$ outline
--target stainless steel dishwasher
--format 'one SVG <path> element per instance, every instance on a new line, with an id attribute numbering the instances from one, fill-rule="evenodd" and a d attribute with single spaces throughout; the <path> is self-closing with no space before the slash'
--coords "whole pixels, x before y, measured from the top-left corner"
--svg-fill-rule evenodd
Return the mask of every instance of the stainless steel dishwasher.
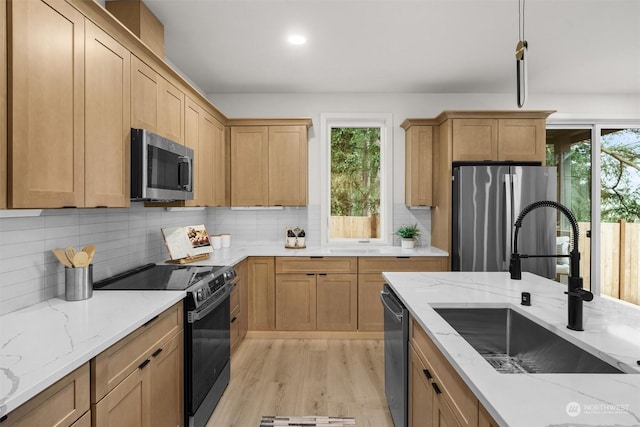
<path id="1" fill-rule="evenodd" d="M 385 392 L 388 404 L 395 427 L 407 427 L 408 423 L 408 356 L 409 322 L 408 311 L 389 286 L 385 284 L 380 296 L 384 309 L 384 354 L 385 376 Z"/>

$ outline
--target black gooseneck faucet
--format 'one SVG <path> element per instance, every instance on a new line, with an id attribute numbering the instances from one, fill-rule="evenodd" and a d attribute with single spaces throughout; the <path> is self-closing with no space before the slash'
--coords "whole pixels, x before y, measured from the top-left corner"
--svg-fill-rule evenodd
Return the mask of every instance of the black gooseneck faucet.
<path id="1" fill-rule="evenodd" d="M 525 216 L 534 209 L 542 207 L 551 207 L 557 209 L 567 217 L 572 227 L 573 239 L 572 249 L 569 256 L 570 260 L 570 273 L 568 279 L 568 291 L 564 293 L 568 295 L 568 322 L 567 327 L 572 330 L 583 331 L 583 301 L 592 301 L 593 295 L 590 291 L 583 289 L 583 280 L 580 276 L 580 255 L 578 251 L 578 224 L 576 219 L 572 212 L 565 206 L 554 201 L 538 201 L 527 206 L 522 210 L 515 223 L 514 242 L 513 247 L 514 251 L 511 256 L 509 270 L 511 279 L 521 280 L 521 258 L 546 257 L 558 257 L 558 255 L 527 255 L 518 253 L 518 234 Z"/>

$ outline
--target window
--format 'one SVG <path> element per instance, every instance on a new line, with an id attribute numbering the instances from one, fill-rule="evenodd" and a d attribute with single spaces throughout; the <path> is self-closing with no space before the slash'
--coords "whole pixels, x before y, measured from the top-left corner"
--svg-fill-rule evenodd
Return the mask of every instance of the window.
<path id="1" fill-rule="evenodd" d="M 635 261 L 640 255 L 640 201 L 640 127 L 636 126 L 595 125 L 550 125 L 547 129 L 547 164 L 558 167 L 559 201 L 569 207 L 575 214 L 579 225 L 579 250 L 581 254 L 580 275 L 584 278 L 584 287 L 589 287 L 595 293 L 621 299 L 636 304 L 640 304 L 640 269 Z M 564 236 L 569 236 L 568 224 L 560 223 L 560 233 Z M 559 276 L 568 274 L 568 265 Z"/>
<path id="2" fill-rule="evenodd" d="M 321 114 L 322 165 L 322 193 L 321 197 L 322 235 L 322 244 L 341 245 L 392 244 L 391 218 L 392 204 L 391 184 L 392 170 L 391 128 L 392 124 L 391 114 Z"/>

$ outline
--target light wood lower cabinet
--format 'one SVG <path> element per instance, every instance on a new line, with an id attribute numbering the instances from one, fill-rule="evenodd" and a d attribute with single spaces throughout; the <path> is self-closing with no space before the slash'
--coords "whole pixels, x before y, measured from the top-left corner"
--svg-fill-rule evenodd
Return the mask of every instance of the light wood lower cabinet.
<path id="1" fill-rule="evenodd" d="M 467 427 L 474 427 L 478 426 L 479 401 L 451 366 L 417 322 L 412 318 L 410 324 L 410 359 L 409 382 L 409 413 L 410 427 L 434 426 Z"/>
<path id="2" fill-rule="evenodd" d="M 316 326 L 317 330 L 326 331 L 356 331 L 358 324 L 358 299 L 357 274 L 317 274 L 316 279 Z"/>
<path id="3" fill-rule="evenodd" d="M 248 318 L 247 314 L 248 308 L 247 275 L 247 265 L 248 261 L 245 260 L 234 266 L 237 275 L 234 281 L 234 289 L 231 294 L 230 299 L 230 318 L 231 330 L 230 338 L 231 354 L 233 355 L 244 338 L 247 332 L 248 325 L 247 324 Z"/>
<path id="4" fill-rule="evenodd" d="M 90 371 L 88 362 L 19 407 L 9 413 L 6 419 L 1 423 L 2 427 L 65 426 L 77 425 L 82 427 L 87 418 L 83 416 L 86 412 L 90 421 L 89 407 Z"/>
<path id="5" fill-rule="evenodd" d="M 269 331 L 275 330 L 275 276 L 274 257 L 250 257 L 247 264 L 248 272 L 248 330 Z"/>
<path id="6" fill-rule="evenodd" d="M 479 412 L 478 427 L 499 427 L 498 423 L 494 420 L 484 407 L 480 403 L 479 405 Z"/>
<path id="7" fill-rule="evenodd" d="M 183 425 L 184 408 L 183 389 L 183 308 L 180 302 L 106 350 L 91 361 L 92 378 L 91 391 L 91 403 L 94 420 L 94 427 L 145 427 L 149 426 L 174 427 Z"/>
<path id="8" fill-rule="evenodd" d="M 383 310 L 380 300 L 380 296 L 384 283 L 382 272 L 447 271 L 448 257 L 408 257 L 401 256 L 397 257 L 358 257 L 358 331 L 383 331 Z"/>
<path id="9" fill-rule="evenodd" d="M 288 330 L 305 331 L 316 330 L 316 274 L 276 274 L 276 330 Z"/>

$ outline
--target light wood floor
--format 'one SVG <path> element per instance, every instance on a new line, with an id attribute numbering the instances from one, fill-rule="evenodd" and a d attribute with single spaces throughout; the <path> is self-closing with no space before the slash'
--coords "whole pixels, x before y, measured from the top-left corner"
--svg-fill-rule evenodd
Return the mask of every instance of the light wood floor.
<path id="1" fill-rule="evenodd" d="M 229 385 L 208 422 L 207 427 L 258 427 L 262 416 L 270 415 L 289 416 L 318 415 L 355 417 L 357 426 L 393 427 L 384 392 L 383 340 L 302 339 L 244 339 L 231 362 L 231 380 Z"/>

